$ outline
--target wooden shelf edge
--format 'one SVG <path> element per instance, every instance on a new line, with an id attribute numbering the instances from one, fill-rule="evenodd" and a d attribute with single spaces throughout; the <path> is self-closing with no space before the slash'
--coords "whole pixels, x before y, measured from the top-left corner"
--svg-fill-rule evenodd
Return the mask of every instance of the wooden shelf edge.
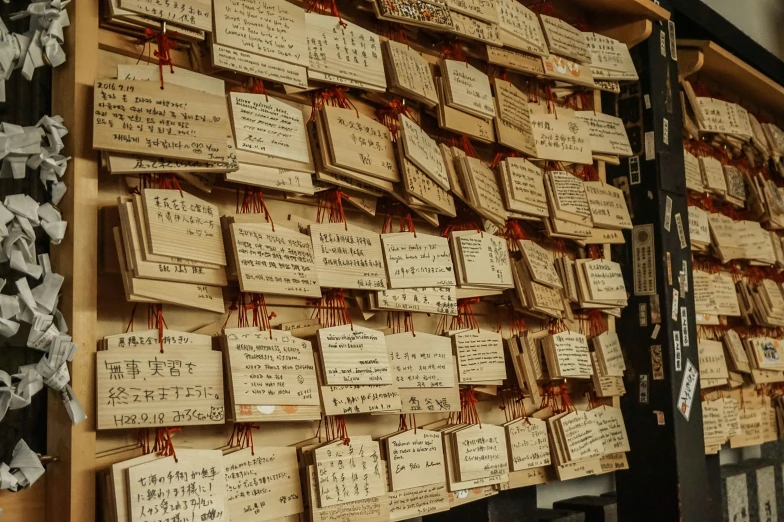
<path id="1" fill-rule="evenodd" d="M 621 15 L 656 21 L 666 21 L 670 19 L 671 13 L 664 8 L 650 0 L 576 0 L 573 2 L 584 8 L 594 11 L 605 10 L 614 15 Z"/>
<path id="2" fill-rule="evenodd" d="M 628 23 L 605 28 L 597 31 L 596 32 L 605 36 L 616 39 L 631 48 L 644 41 L 653 33 L 653 22 L 647 19 Z"/>
<path id="3" fill-rule="evenodd" d="M 784 87 L 712 41 L 703 40 L 680 39 L 677 41 L 679 62 L 679 79 L 687 79 L 695 75 L 705 76 L 732 93 L 746 98 L 763 110 L 774 114 L 780 118 L 784 118 Z M 685 63 L 681 64 L 681 56 Z"/>

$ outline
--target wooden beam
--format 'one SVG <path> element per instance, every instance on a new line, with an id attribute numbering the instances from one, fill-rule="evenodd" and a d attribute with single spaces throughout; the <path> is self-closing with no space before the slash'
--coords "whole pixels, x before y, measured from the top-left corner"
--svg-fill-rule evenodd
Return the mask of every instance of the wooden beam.
<path id="1" fill-rule="evenodd" d="M 65 46 L 67 62 L 53 71 L 52 112 L 62 116 L 69 133 L 65 138 L 65 155 L 72 157 L 64 178 L 68 189 L 59 206 L 68 225 L 68 231 L 61 245 L 52 250 L 52 264 L 56 271 L 66 276 L 60 306 L 74 341 L 79 347 L 71 366 L 71 386 L 89 418 L 77 426 L 72 425 L 59 396 L 50 392 L 48 405 L 47 446 L 49 455 L 59 457 L 58 461 L 47 467 L 47 498 L 46 521 L 54 522 L 95 520 L 96 503 L 94 406 L 95 394 L 94 388 L 97 308 L 98 171 L 97 156 L 92 147 L 93 84 L 97 74 L 99 37 L 98 0 L 70 2 L 67 8 L 71 24 L 66 31 Z"/>

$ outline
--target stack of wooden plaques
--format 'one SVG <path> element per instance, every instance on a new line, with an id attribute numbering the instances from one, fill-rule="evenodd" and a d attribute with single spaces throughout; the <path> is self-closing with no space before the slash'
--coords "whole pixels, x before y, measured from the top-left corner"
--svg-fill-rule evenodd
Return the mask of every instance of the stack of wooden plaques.
<path id="1" fill-rule="evenodd" d="M 429 63 L 420 53 L 409 46 L 392 40 L 387 40 L 382 43 L 382 48 L 385 55 L 385 61 L 389 90 L 401 96 L 415 100 L 429 107 L 435 107 L 438 103 L 438 96 Z"/>
<path id="2" fill-rule="evenodd" d="M 624 282 L 619 263 L 599 259 L 594 260 L 578 259 L 576 263 L 576 271 L 578 286 L 579 304 L 581 308 L 610 308 L 625 307 L 627 303 L 627 296 Z"/>
<path id="3" fill-rule="evenodd" d="M 174 82 L 163 91 L 158 82 L 139 80 L 100 80 L 95 83 L 93 125 L 93 146 L 96 150 L 107 151 L 109 164 L 112 165 L 112 156 L 118 154 L 131 157 L 123 159 L 126 164 L 141 161 L 153 164 L 154 168 L 132 171 L 134 174 L 154 171 L 169 172 L 173 170 L 169 165 L 159 165 L 159 159 L 197 162 L 192 166 L 199 167 L 209 164 L 218 164 L 217 169 L 225 172 L 232 161 L 227 138 L 231 133 L 227 104 L 223 95 L 180 86 Z M 138 120 L 138 112 L 158 114 L 143 123 Z M 172 100 L 178 100 L 176 111 L 161 111 L 159 107 L 172 107 Z M 126 103 L 130 94 L 139 102 L 132 104 Z M 120 172 L 128 169 L 119 166 L 112 171 Z M 183 126 L 187 127 L 187 131 L 178 130 Z"/>
<path id="4" fill-rule="evenodd" d="M 540 23 L 536 14 L 521 3 L 510 0 L 501 0 L 497 5 L 499 18 L 500 38 L 503 46 L 535 55 L 544 55 L 548 53 L 548 49 Z"/>
<path id="5" fill-rule="evenodd" d="M 702 402 L 704 440 L 707 454 L 717 453 L 723 443 L 732 438 L 738 437 L 741 433 L 740 413 L 738 401 L 732 398 L 727 397 L 723 397 L 715 400 L 706 400 Z"/>
<path id="6" fill-rule="evenodd" d="M 314 154 L 317 179 L 372 195 L 379 196 L 385 192 L 390 193 L 394 192 L 394 183 L 401 180 L 396 157 L 395 146 L 392 141 L 389 129 L 368 115 L 353 109 L 326 106 L 316 112 L 315 120 L 312 124 L 317 134 L 311 138 L 311 143 L 319 148 Z"/>
<path id="7" fill-rule="evenodd" d="M 590 138 L 590 149 L 595 157 L 613 164 L 619 164 L 619 157 L 628 157 L 632 155 L 632 150 L 622 119 L 593 111 L 575 111 L 575 117 L 587 125 Z"/>
<path id="8" fill-rule="evenodd" d="M 775 282 L 769 279 L 765 279 L 757 285 L 749 285 L 750 295 L 753 302 L 754 317 L 757 324 L 774 327 L 784 326 L 784 298 L 781 287 Z"/>
<path id="9" fill-rule="evenodd" d="M 751 369 L 752 377 L 753 381 L 757 384 L 761 384 L 765 382 L 778 382 L 784 380 L 784 346 L 782 346 L 780 340 L 768 337 L 755 337 L 743 339 Z"/>
<path id="10" fill-rule="evenodd" d="M 96 367 L 97 429 L 118 429 L 213 424 L 225 424 L 221 353 L 212 350 L 209 336 L 166 330 L 156 330 L 105 337 L 97 357 Z"/>
<path id="11" fill-rule="evenodd" d="M 334 16 L 315 13 L 310 11 L 305 14 L 306 36 L 308 49 L 308 79 L 331 84 L 359 87 L 367 91 L 385 92 L 387 87 L 379 35 L 348 21 L 339 19 Z"/>
<path id="12" fill-rule="evenodd" d="M 698 354 L 700 366 L 700 385 L 702 389 L 717 387 L 726 385 L 729 379 L 728 370 L 724 354 L 723 345 L 720 341 L 715 341 L 707 339 L 698 339 Z"/>
<path id="13" fill-rule="evenodd" d="M 106 0 L 103 4 L 107 9 L 101 9 L 102 17 L 101 26 L 109 27 L 120 32 L 143 36 L 146 29 L 154 29 L 159 30 L 165 21 L 171 30 L 172 38 L 182 42 L 197 42 L 205 40 L 205 32 L 212 32 L 212 10 L 208 3 L 201 0 L 187 0 L 180 9 L 169 6 L 162 6 L 156 9 L 152 9 L 137 0 Z"/>
<path id="14" fill-rule="evenodd" d="M 297 449 L 293 447 L 267 447 L 257 445 L 251 448 L 225 450 L 223 458 L 226 487 L 226 500 L 231 519 L 235 522 L 246 521 L 282 520 L 288 522 L 295 522 L 304 511 L 304 500 L 297 457 Z M 257 487 L 262 483 L 265 487 Z"/>
<path id="15" fill-rule="evenodd" d="M 735 330 L 727 330 L 723 336 L 723 340 L 725 349 L 725 353 L 729 355 L 729 362 L 734 371 L 747 374 L 751 373 L 750 362 L 744 345 L 738 334 Z"/>
<path id="16" fill-rule="evenodd" d="M 449 59 L 442 59 L 439 65 L 442 75 L 442 86 L 446 103 L 450 107 L 488 121 L 492 120 L 496 115 L 489 79 L 487 75 L 468 63 Z"/>
<path id="17" fill-rule="evenodd" d="M 318 375 L 321 388 L 322 408 L 327 415 L 337 415 L 401 411 L 402 407 L 399 390 L 394 378 L 385 336 L 377 330 L 355 325 L 342 325 L 328 328 L 320 328 L 317 333 L 319 349 L 318 356 Z M 449 378 L 446 374 L 441 378 Z"/>
<path id="18" fill-rule="evenodd" d="M 164 512 L 173 517 L 185 519 L 192 516 L 219 521 L 229 521 L 231 507 L 228 499 L 233 497 L 228 490 L 227 483 L 232 483 L 224 467 L 224 458 L 221 450 L 177 449 L 177 456 L 160 457 L 157 453 L 152 453 L 114 464 L 104 473 L 100 484 L 103 488 L 105 500 L 111 508 L 104 510 L 104 515 L 113 522 L 135 522 L 152 517 L 156 513 Z M 273 488 L 283 481 L 275 479 Z M 244 486 L 243 490 L 247 492 L 251 487 Z"/>
<path id="19" fill-rule="evenodd" d="M 632 224 L 631 219 L 622 190 L 599 181 L 585 182 L 584 187 L 589 206 L 593 226 L 597 228 L 616 230 L 628 230 L 632 229 Z"/>
<path id="20" fill-rule="evenodd" d="M 306 68 L 309 64 L 305 16 L 305 10 L 284 0 L 273 0 L 269 2 L 254 0 L 238 5 L 228 0 L 214 0 L 214 34 L 210 43 L 212 65 L 216 68 L 232 71 L 281 84 L 285 87 L 294 87 L 304 89 L 308 87 L 308 77 Z M 258 45 L 255 35 L 266 33 L 265 45 Z M 275 31 L 268 31 L 268 27 L 276 27 Z"/>
<path id="21" fill-rule="evenodd" d="M 387 288 L 387 278 L 380 235 L 357 226 L 344 223 L 326 223 L 322 224 L 311 224 L 309 228 L 315 259 L 315 264 L 319 282 L 322 287 L 364 290 L 382 290 Z"/>
<path id="22" fill-rule="evenodd" d="M 615 81 L 638 80 L 636 69 L 630 55 L 628 47 L 624 44 L 612 38 L 595 33 L 585 32 L 583 35 L 591 51 L 591 72 L 595 80 Z"/>
<path id="23" fill-rule="evenodd" d="M 527 94 L 520 90 L 511 82 L 497 78 L 493 82 L 497 116 L 494 121 L 498 142 L 502 145 L 531 156 L 536 155 L 536 146 L 531 125 L 530 113 Z"/>
<path id="24" fill-rule="evenodd" d="M 517 293 L 522 305 L 534 314 L 558 319 L 562 318 L 565 307 L 562 291 L 563 285 L 553 263 L 550 252 L 530 240 L 521 240 L 517 243 L 523 258 L 513 262 L 513 272 Z"/>
<path id="25" fill-rule="evenodd" d="M 315 360 L 311 342 L 294 337 L 288 332 L 276 330 L 263 331 L 253 327 L 249 328 L 225 328 L 221 340 L 224 358 L 232 417 L 237 422 L 247 422 L 311 420 L 320 418 L 320 400 Z"/>
<path id="26" fill-rule="evenodd" d="M 381 451 L 377 441 L 359 439 L 355 437 L 352 441 L 347 443 L 340 439 L 316 448 L 313 452 L 313 457 L 317 481 L 317 498 L 311 498 L 311 502 L 318 502 L 319 507 L 328 507 L 360 500 L 386 495 L 386 477 L 382 466 Z"/>
<path id="27" fill-rule="evenodd" d="M 594 348 L 601 370 L 601 375 L 622 377 L 626 368 L 623 353 L 618 336 L 615 332 L 607 331 L 598 336 L 592 338 Z"/>
<path id="28" fill-rule="evenodd" d="M 465 190 L 466 203 L 481 216 L 498 226 L 502 227 L 509 216 L 505 206 L 502 194 L 494 172 L 484 163 L 479 159 L 468 156 L 454 157 L 454 166 L 462 186 Z"/>
<path id="29" fill-rule="evenodd" d="M 513 158 L 509 157 L 499 163 L 499 174 L 501 181 L 501 186 L 507 210 L 511 216 L 528 219 L 532 217 L 545 218 L 549 216 L 548 202 L 543 179 L 543 170 L 524 158 Z"/>
<path id="30" fill-rule="evenodd" d="M 545 337 L 542 341 L 542 345 L 550 379 L 568 378 L 579 379 L 589 379 L 593 373 L 590 353 L 586 337 L 580 333 L 568 331 L 564 331 Z"/>
<path id="31" fill-rule="evenodd" d="M 227 284 L 225 256 L 221 262 L 223 247 L 216 249 L 215 240 L 223 241 L 219 233 L 216 238 L 214 228 L 218 221 L 218 208 L 189 194 L 171 190 L 145 189 L 142 194 L 118 199 L 120 226 L 112 229 L 126 298 L 130 302 L 165 303 L 197 308 L 223 313 L 224 305 L 221 288 Z M 201 253 L 184 247 L 196 244 L 189 239 L 184 240 L 187 234 L 210 234 L 214 237 L 200 242 Z M 182 231 L 176 242 L 170 239 Z M 164 210 L 156 210 L 159 201 Z"/>
<path id="32" fill-rule="evenodd" d="M 335 497 L 327 499 L 326 505 L 322 505 L 319 487 L 324 479 L 326 487 L 330 486 L 329 479 L 338 476 L 327 473 L 321 478 L 316 469 L 316 451 L 321 450 L 319 457 L 327 453 L 327 459 L 322 462 L 328 466 L 330 450 L 334 448 L 345 449 L 345 439 L 338 439 L 321 442 L 315 437 L 298 444 L 299 458 L 307 487 L 306 500 L 307 504 L 306 511 L 313 520 L 331 520 L 342 517 L 355 517 L 364 516 L 366 520 L 376 522 L 390 519 L 389 499 L 387 495 L 386 462 L 380 458 L 379 446 L 366 435 L 352 435 L 351 440 L 355 452 L 363 450 L 363 445 L 371 450 L 364 456 L 375 456 L 378 464 L 365 461 L 366 467 L 365 472 L 373 469 L 373 477 L 365 473 L 361 476 L 353 477 L 354 481 L 358 480 L 363 484 L 367 481 L 368 488 L 359 493 L 368 493 L 367 498 L 343 502 L 334 503 Z M 353 463 L 344 463 L 341 468 L 354 470 Z M 377 494 L 379 479 L 382 487 L 381 494 Z M 374 489 L 371 496 L 370 486 Z M 336 467 L 340 463 L 333 461 Z M 374 473 L 377 467 L 379 474 Z M 334 493 L 334 486 L 330 491 Z M 345 455 L 341 450 L 340 455 Z"/>
<path id="33" fill-rule="evenodd" d="M 235 141 L 235 152 L 238 163 L 238 171 L 225 174 L 226 181 L 265 188 L 288 193 L 313 195 L 315 190 L 310 176 L 315 170 L 305 123 L 303 105 L 263 94 L 232 92 L 229 97 Z"/>
<path id="34" fill-rule="evenodd" d="M 531 417 L 525 417 L 512 420 L 503 425 L 506 431 L 507 446 L 510 472 L 515 472 L 547 466 L 551 463 L 549 441 L 546 421 Z"/>
<path id="35" fill-rule="evenodd" d="M 630 447 L 622 412 L 619 408 L 603 405 L 594 408 L 590 410 L 599 429 L 604 449 L 604 455 L 610 455 L 618 453 L 625 453 L 630 451 Z"/>
<path id="36" fill-rule="evenodd" d="M 140 149 L 138 153 L 121 153 L 104 150 L 101 155 L 102 164 L 110 174 L 130 174 L 173 173 L 198 189 L 209 192 L 215 181 L 216 175 L 234 172 L 239 168 L 236 159 L 233 136 L 230 131 L 227 135 L 227 147 L 228 157 L 227 161 L 212 161 L 212 151 L 208 153 L 209 158 L 189 159 L 148 155 Z M 198 91 L 223 98 L 225 90 L 225 81 L 213 77 L 181 69 L 176 75 L 163 68 L 164 83 Z M 154 85 L 159 85 L 161 70 L 154 64 L 118 64 L 117 69 L 117 78 L 121 80 L 149 82 Z"/>
<path id="37" fill-rule="evenodd" d="M 709 249 L 711 242 L 710 227 L 708 219 L 708 213 L 700 207 L 694 206 L 688 206 L 690 247 L 692 251 L 706 253 Z"/>
<path id="38" fill-rule="evenodd" d="M 406 116 L 401 114 L 398 119 L 399 129 L 397 143 L 398 160 L 401 167 L 403 197 L 404 203 L 416 205 L 420 210 L 455 217 L 456 213 L 453 197 L 449 192 L 450 182 L 443 154 L 436 141 L 427 134 L 421 127 Z"/>
<path id="39" fill-rule="evenodd" d="M 399 491 L 438 484 L 446 485 L 446 470 L 442 437 L 440 433 L 424 429 L 412 428 L 396 431 L 378 439 L 381 450 L 382 459 L 393 464 L 387 467 L 390 491 Z"/>
<path id="40" fill-rule="evenodd" d="M 437 403 L 439 412 L 459 410 L 460 402 L 456 359 L 453 355 L 452 343 L 448 337 L 434 335 L 422 332 L 405 332 L 385 336 L 394 381 L 399 391 L 403 413 L 416 413 L 421 405 Z"/>
<path id="41" fill-rule="evenodd" d="M 708 220 L 711 236 L 711 244 L 715 255 L 724 263 L 733 259 L 739 259 L 745 257 L 746 253 L 744 247 L 740 245 L 738 237 L 745 230 L 740 230 L 738 223 L 742 227 L 742 222 L 737 222 L 726 216 L 716 213 L 708 213 Z"/>
<path id="42" fill-rule="evenodd" d="M 445 419 L 422 426 L 424 428 L 441 434 L 443 443 L 446 468 L 447 488 L 452 492 L 506 482 L 509 480 L 509 463 L 505 428 L 489 424 L 449 424 Z"/>
<path id="43" fill-rule="evenodd" d="M 531 396 L 535 405 L 541 401 L 541 397 L 537 381 L 544 377 L 541 361 L 535 342 L 530 337 L 527 331 L 522 334 L 510 337 L 506 343 L 512 365 L 514 369 L 518 386 L 526 395 Z"/>
<path id="44" fill-rule="evenodd" d="M 684 157 L 686 180 L 686 186 L 688 190 L 690 190 L 701 193 L 705 192 L 701 163 L 699 159 L 690 152 L 684 148 Z"/>
<path id="45" fill-rule="evenodd" d="M 598 352 L 591 352 L 591 359 L 594 372 L 591 377 L 594 390 L 598 397 L 619 397 L 625 395 L 626 392 L 623 377 L 608 375 L 604 372 L 599 360 Z M 658 354 L 655 345 L 652 349 L 652 366 L 656 369 L 658 364 L 659 368 L 663 363 L 661 357 L 661 350 L 659 346 Z"/>
<path id="46" fill-rule="evenodd" d="M 458 297 L 468 297 L 472 295 L 489 295 L 514 286 L 509 256 L 505 240 L 500 237 L 477 231 L 452 231 L 449 238 L 455 270 L 457 274 L 458 292 Z"/>
<path id="47" fill-rule="evenodd" d="M 469 385 L 501 385 L 503 380 L 507 378 L 502 336 L 500 334 L 489 330 L 473 328 L 448 332 L 452 339 L 452 346 L 457 359 L 457 364 L 459 383 Z"/>
<path id="48" fill-rule="evenodd" d="M 550 417 L 547 421 L 550 429 L 552 456 L 557 472 L 561 476 L 561 468 L 569 463 L 576 462 L 597 460 L 605 454 L 602 435 L 596 420 L 594 410 L 580 411 L 575 410 Z"/>
<path id="49" fill-rule="evenodd" d="M 253 293 L 278 294 L 292 296 L 321 297 L 320 281 L 316 269 L 313 248 L 310 238 L 306 235 L 293 230 L 267 223 L 262 214 L 239 214 L 223 217 L 222 222 L 230 237 L 229 262 L 230 269 L 239 281 L 241 291 Z"/>
<path id="50" fill-rule="evenodd" d="M 545 187 L 547 191 L 550 211 L 550 218 L 545 220 L 548 236 L 572 239 L 582 239 L 588 237 L 591 233 L 590 229 L 593 225 L 591 211 L 586 193 L 584 182 L 572 174 L 564 171 L 547 171 L 545 175 Z"/>

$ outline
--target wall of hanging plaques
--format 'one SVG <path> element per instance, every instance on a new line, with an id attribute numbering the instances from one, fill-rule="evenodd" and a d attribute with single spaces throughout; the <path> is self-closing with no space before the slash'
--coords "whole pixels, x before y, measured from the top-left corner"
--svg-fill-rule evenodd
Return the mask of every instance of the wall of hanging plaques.
<path id="1" fill-rule="evenodd" d="M 691 77 L 682 81 L 682 99 L 684 106 L 684 151 L 689 199 L 688 222 L 691 241 L 688 245 L 681 233 L 685 216 L 664 217 L 681 240 L 682 248 L 690 247 L 694 266 L 692 281 L 699 334 L 697 341 L 689 338 L 684 327 L 679 344 L 698 343 L 700 387 L 703 394 L 705 452 L 712 455 L 723 449 L 754 446 L 780 438 L 780 427 L 777 423 L 783 412 L 779 388 L 784 379 L 784 366 L 780 364 L 784 300 L 782 270 L 784 263 L 781 235 L 784 206 L 782 202 L 781 122 L 770 118 L 750 100 L 742 96 L 727 100 L 723 91 L 714 81 Z M 681 286 L 686 282 L 678 275 Z"/>
<path id="2" fill-rule="evenodd" d="M 606 245 L 631 223 L 622 190 L 604 184 L 604 164 L 631 153 L 621 122 L 602 114 L 596 77 L 612 82 L 637 80 L 625 44 L 581 30 L 556 17 L 542 17 L 522 4 L 377 2 L 373 9 L 341 12 L 347 23 L 279 0 L 255 4 L 214 0 L 214 36 L 194 22 L 183 23 L 200 53 L 199 75 L 163 72 L 116 52 L 101 50 L 97 85 L 94 146 L 104 158 L 99 184 L 102 229 L 98 336 L 112 340 L 132 322 L 135 330 L 161 332 L 136 358 L 145 371 L 136 374 L 122 346 L 99 353 L 99 429 L 95 446 L 103 496 L 114 501 L 118 521 L 139 492 L 120 487 L 146 469 L 175 470 L 170 460 L 142 458 L 131 420 L 149 428 L 175 428 L 173 447 L 215 451 L 252 435 L 258 461 L 245 448 L 223 455 L 225 500 L 211 506 L 242 521 L 236 510 L 251 511 L 240 475 L 264 476 L 266 462 L 275 473 L 276 521 L 307 512 L 315 519 L 402 520 L 490 496 L 503 489 L 553 483 L 568 497 L 570 480 L 627 468 L 625 429 L 618 408 L 623 393 L 623 347 L 609 333 L 626 302 L 627 290 Z M 212 336 L 217 375 L 200 373 L 204 353 L 182 355 L 175 339 L 185 331 Z M 117 1 L 106 22 L 112 25 L 152 19 Z M 132 104 L 112 112 L 113 104 L 142 96 L 150 122 L 134 122 Z M 462 36 L 457 47 L 423 52 L 425 42 L 444 40 L 444 33 Z M 141 377 L 166 392 L 137 397 L 127 390 Z M 313 437 L 323 412 L 322 436 L 350 438 L 350 444 L 320 444 Z M 596 492 L 610 487 L 606 478 L 581 486 Z M 254 422 L 263 428 L 237 433 L 238 424 Z M 200 398 L 197 386 L 224 388 Z M 174 102 L 179 110 L 157 114 Z M 459 422 L 445 420 L 460 411 Z"/>

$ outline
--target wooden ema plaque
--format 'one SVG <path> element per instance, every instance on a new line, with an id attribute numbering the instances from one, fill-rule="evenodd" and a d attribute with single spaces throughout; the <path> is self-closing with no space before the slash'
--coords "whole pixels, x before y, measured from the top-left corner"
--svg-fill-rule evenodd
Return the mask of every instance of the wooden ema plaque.
<path id="1" fill-rule="evenodd" d="M 97 429 L 110 429 L 156 427 L 213 424 L 225 423 L 221 353 L 208 349 L 193 349 L 183 346 L 167 346 L 162 354 L 159 345 L 142 347 L 109 349 L 97 353 L 96 380 Z"/>
<path id="2" fill-rule="evenodd" d="M 230 161 L 226 139 L 231 132 L 225 98 L 171 84 L 163 91 L 156 82 L 141 81 L 97 80 L 95 84 L 93 122 L 93 147 L 97 149 L 178 159 L 224 162 Z"/>

